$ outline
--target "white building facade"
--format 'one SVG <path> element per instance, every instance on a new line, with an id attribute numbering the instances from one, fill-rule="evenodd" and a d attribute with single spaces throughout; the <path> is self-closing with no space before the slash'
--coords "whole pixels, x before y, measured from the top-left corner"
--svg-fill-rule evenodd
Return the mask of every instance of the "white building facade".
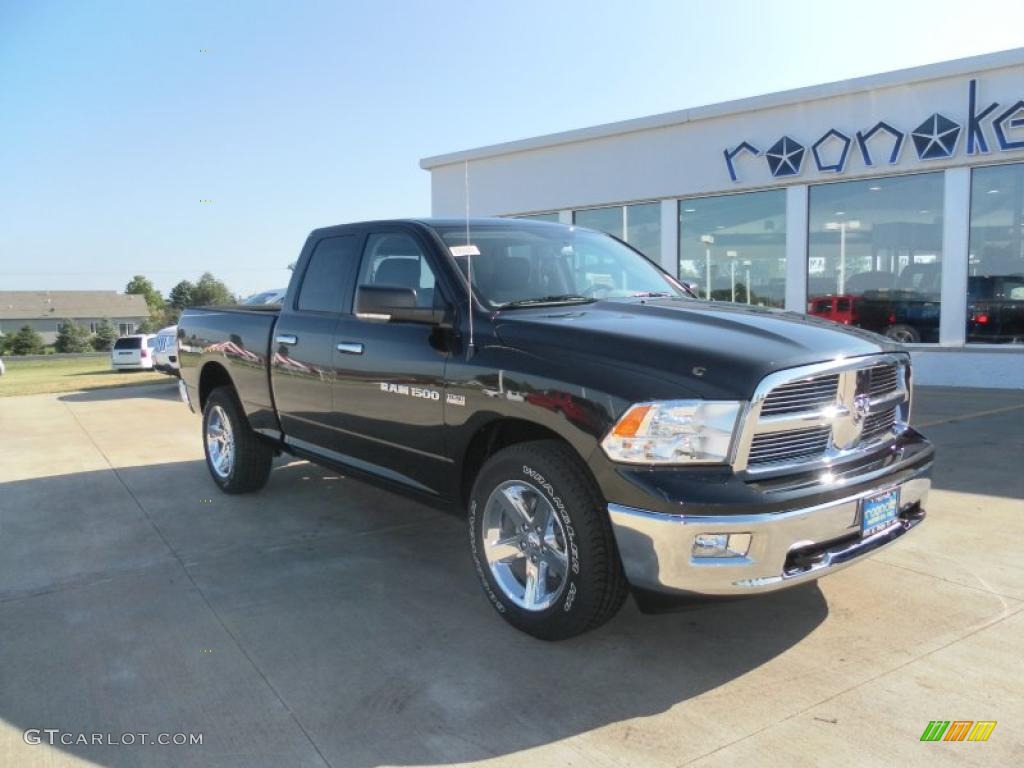
<path id="1" fill-rule="evenodd" d="M 463 216 L 468 208 L 472 216 L 533 216 L 602 229 L 626 240 L 709 298 L 805 312 L 886 334 L 912 349 L 918 384 L 1024 388 L 1024 49 L 1003 52 L 427 158 L 420 165 L 431 172 L 433 216 Z"/>

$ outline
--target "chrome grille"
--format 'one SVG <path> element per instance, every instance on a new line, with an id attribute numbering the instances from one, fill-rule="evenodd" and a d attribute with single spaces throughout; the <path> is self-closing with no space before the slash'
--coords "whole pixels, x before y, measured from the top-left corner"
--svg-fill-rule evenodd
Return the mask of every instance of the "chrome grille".
<path id="1" fill-rule="evenodd" d="M 823 406 L 833 402 L 836 396 L 839 380 L 838 374 L 824 376 L 795 381 L 778 387 L 769 393 L 761 409 L 762 415 L 792 413 L 810 409 L 816 406 Z"/>
<path id="2" fill-rule="evenodd" d="M 884 366 L 875 366 L 867 370 L 868 380 L 868 393 L 873 396 L 888 393 L 898 389 L 899 383 L 899 369 L 894 365 L 886 365 Z"/>
<path id="3" fill-rule="evenodd" d="M 752 442 L 749 459 L 750 464 L 762 464 L 792 460 L 799 457 L 820 454 L 827 449 L 830 436 L 830 428 L 825 426 L 771 433 L 758 434 Z"/>
<path id="4" fill-rule="evenodd" d="M 896 422 L 896 409 L 894 408 L 882 412 L 871 414 L 865 419 L 863 431 L 863 438 L 868 439 L 876 437 L 889 431 L 893 428 Z"/>
<path id="5" fill-rule="evenodd" d="M 895 438 L 905 427 L 909 414 L 909 361 L 904 355 L 888 354 L 802 367 L 769 375 L 759 386 L 749 408 L 737 448 L 734 467 L 738 470 L 779 472 L 781 468 L 803 470 L 862 455 Z"/>

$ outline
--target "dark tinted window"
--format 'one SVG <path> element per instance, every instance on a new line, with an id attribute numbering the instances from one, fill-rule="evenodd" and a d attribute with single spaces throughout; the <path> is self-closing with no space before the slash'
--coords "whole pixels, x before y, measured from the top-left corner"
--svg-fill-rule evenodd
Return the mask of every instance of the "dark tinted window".
<path id="1" fill-rule="evenodd" d="M 357 237 L 352 234 L 338 237 L 326 238 L 318 243 L 311 257 L 304 276 L 298 299 L 297 309 L 301 310 L 330 312 L 339 312 L 350 306 L 352 282 L 352 269 L 357 257 Z"/>
<path id="2" fill-rule="evenodd" d="M 139 337 L 128 337 L 124 338 L 121 338 L 116 341 L 114 347 L 116 349 L 140 349 L 142 339 Z"/>

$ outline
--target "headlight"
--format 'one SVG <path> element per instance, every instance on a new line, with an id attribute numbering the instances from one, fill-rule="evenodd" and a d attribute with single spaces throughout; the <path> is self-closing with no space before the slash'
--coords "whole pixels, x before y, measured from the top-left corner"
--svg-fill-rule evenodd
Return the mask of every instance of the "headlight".
<path id="1" fill-rule="evenodd" d="M 701 464 L 724 463 L 729 457 L 733 435 L 742 404 L 738 402 L 685 400 L 635 404 L 625 412 L 602 442 L 603 449 L 613 461 L 637 464 Z"/>

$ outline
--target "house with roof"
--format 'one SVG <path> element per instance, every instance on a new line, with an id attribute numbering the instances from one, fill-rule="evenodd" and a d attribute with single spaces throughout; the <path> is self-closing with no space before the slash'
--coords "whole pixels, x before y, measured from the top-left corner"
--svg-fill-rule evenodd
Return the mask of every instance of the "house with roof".
<path id="1" fill-rule="evenodd" d="M 85 290 L 81 291 L 0 291 L 0 335 L 14 335 L 27 324 L 42 336 L 46 344 L 54 344 L 61 321 L 69 319 L 94 333 L 101 320 L 106 319 L 117 329 L 119 335 L 129 335 L 135 333 L 138 326 L 150 316 L 144 296 L 123 294 L 112 291 Z"/>

